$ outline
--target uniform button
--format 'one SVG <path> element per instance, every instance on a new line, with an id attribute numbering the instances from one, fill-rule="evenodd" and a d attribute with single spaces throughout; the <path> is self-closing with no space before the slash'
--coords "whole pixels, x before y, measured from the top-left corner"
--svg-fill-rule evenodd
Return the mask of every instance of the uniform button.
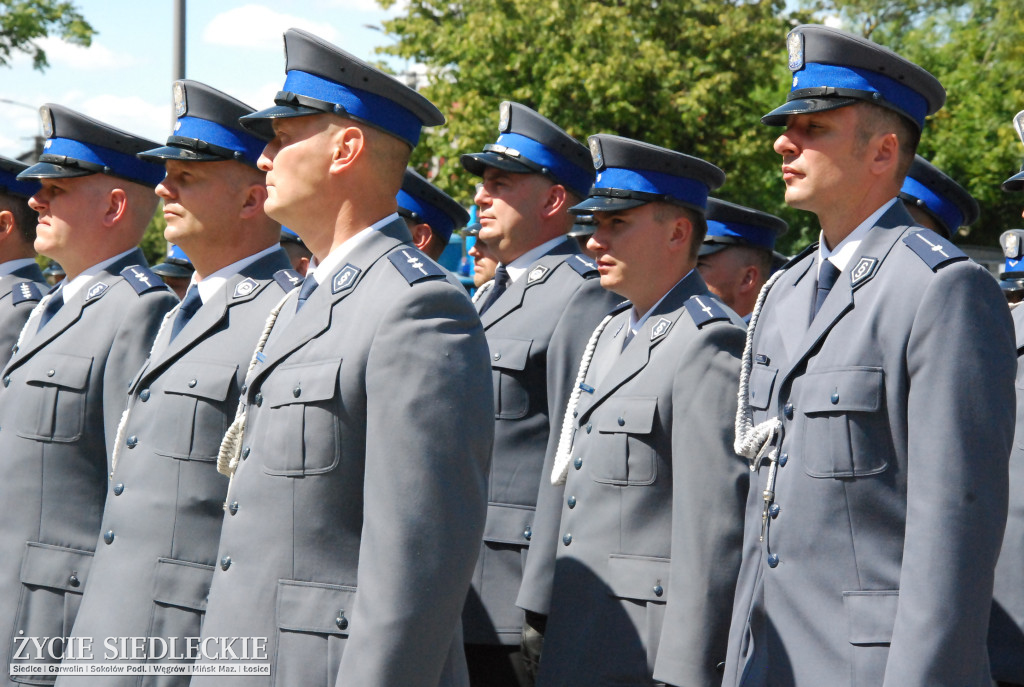
<path id="1" fill-rule="evenodd" d="M 150 397 L 150 389 L 143 389 L 139 395 L 141 401 L 146 403 Z"/>
<path id="2" fill-rule="evenodd" d="M 3 379 L 3 383 L 4 387 L 8 387 L 10 383 L 10 376 L 4 376 Z"/>
<path id="3" fill-rule="evenodd" d="M 779 456 L 778 462 L 780 467 L 784 467 L 788 461 L 788 453 L 784 452 Z"/>
<path id="4" fill-rule="evenodd" d="M 292 392 L 294 397 L 296 398 L 300 397 L 301 393 L 301 388 L 299 387 L 295 387 Z"/>
<path id="5" fill-rule="evenodd" d="M 500 360 L 501 356 L 501 354 L 499 353 L 494 353 L 493 356 L 493 360 L 497 361 Z"/>
<path id="6" fill-rule="evenodd" d="M 623 426 L 625 425 L 625 421 L 623 417 L 619 417 L 617 421 L 619 426 Z"/>
<path id="7" fill-rule="evenodd" d="M 231 515 L 235 515 L 238 511 L 239 505 L 237 501 L 233 501 L 230 505 L 229 507 L 229 511 Z"/>
<path id="8" fill-rule="evenodd" d="M 655 585 L 652 590 L 655 595 L 655 596 L 660 597 L 663 595 L 664 591 L 663 587 L 660 585 Z"/>
<path id="9" fill-rule="evenodd" d="M 197 384 L 197 379 L 194 378 L 189 380 L 188 384 L 189 388 L 194 388 Z"/>
<path id="10" fill-rule="evenodd" d="M 221 564 L 220 562 L 221 567 L 224 571 L 228 570 L 231 565 L 231 560 L 230 556 L 226 556 L 221 559 Z"/>
<path id="11" fill-rule="evenodd" d="M 567 504 L 570 509 L 574 508 L 577 502 L 577 500 L 575 496 L 569 496 L 567 500 Z"/>
<path id="12" fill-rule="evenodd" d="M 49 369 L 46 374 L 49 377 L 53 377 L 55 374 L 55 370 L 53 369 Z"/>
<path id="13" fill-rule="evenodd" d="M 793 403 L 787 402 L 783 408 L 783 412 L 786 419 L 791 420 L 793 417 L 794 412 L 794 408 Z"/>
<path id="14" fill-rule="evenodd" d="M 79 587 L 81 583 L 80 580 L 74 572 L 69 576 L 68 581 L 69 585 L 73 587 Z"/>
<path id="15" fill-rule="evenodd" d="M 241 454 L 243 460 L 247 458 L 250 454 L 250 447 L 246 446 L 247 447 L 243 447 Z"/>
<path id="16" fill-rule="evenodd" d="M 580 470 L 582 466 L 583 462 L 583 460 L 581 456 L 579 456 L 574 459 L 573 465 L 576 470 Z"/>
<path id="17" fill-rule="evenodd" d="M 120 495 L 123 493 L 124 489 L 124 484 L 122 483 L 118 483 L 113 486 L 113 491 L 115 495 Z"/>
<path id="18" fill-rule="evenodd" d="M 335 622 L 338 628 L 342 630 L 346 630 L 349 626 L 349 622 L 345 616 L 343 609 L 339 609 Z"/>
<path id="19" fill-rule="evenodd" d="M 523 537 L 528 541 L 532 539 L 532 530 L 530 526 L 527 526 L 523 533 Z"/>
<path id="20" fill-rule="evenodd" d="M 768 564 L 770 568 L 774 568 L 778 566 L 779 562 L 779 556 L 774 553 L 768 555 L 767 560 Z"/>
<path id="21" fill-rule="evenodd" d="M 574 410 L 573 413 L 573 418 L 578 417 L 578 410 Z"/>
<path id="22" fill-rule="evenodd" d="M 138 439 L 136 435 L 131 435 L 126 439 L 126 444 L 129 449 L 133 449 L 138 443 Z"/>
<path id="23" fill-rule="evenodd" d="M 562 543 L 566 546 L 570 545 L 572 541 L 572 537 L 571 533 L 565 533 L 562 538 Z"/>
<path id="24" fill-rule="evenodd" d="M 779 514 L 781 509 L 778 504 L 772 504 L 769 508 L 769 513 L 772 518 L 777 518 Z"/>
<path id="25" fill-rule="evenodd" d="M 588 434 L 591 433 L 592 429 L 592 423 L 588 423 L 586 426 L 586 431 Z"/>
<path id="26" fill-rule="evenodd" d="M 839 400 L 839 394 L 837 390 L 835 390 L 832 394 L 830 400 L 833 405 L 838 404 Z"/>
<path id="27" fill-rule="evenodd" d="M 257 392 L 254 398 L 257 407 L 262 407 L 263 397 L 261 392 Z"/>
<path id="28" fill-rule="evenodd" d="M 109 530 L 103 534 L 103 538 L 105 543 L 109 545 L 113 542 L 115 538 L 115 534 L 113 530 Z"/>

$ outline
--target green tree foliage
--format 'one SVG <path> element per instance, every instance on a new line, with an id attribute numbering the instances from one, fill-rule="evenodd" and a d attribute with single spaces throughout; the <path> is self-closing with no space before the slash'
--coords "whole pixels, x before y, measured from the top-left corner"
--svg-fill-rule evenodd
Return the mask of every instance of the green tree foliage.
<path id="1" fill-rule="evenodd" d="M 73 2 L 57 0 L 0 0 L 0 65 L 8 65 L 14 52 L 23 52 L 32 56 L 34 68 L 43 71 L 48 65 L 45 51 L 34 41 L 52 35 L 74 44 L 88 46 L 95 32 Z"/>
<path id="2" fill-rule="evenodd" d="M 148 225 L 140 244 L 147 261 L 151 266 L 160 263 L 166 257 L 167 249 L 167 242 L 163 235 L 166 224 L 163 214 L 163 204 L 160 203 Z"/>
<path id="3" fill-rule="evenodd" d="M 771 148 L 778 131 L 760 124 L 759 117 L 784 101 L 790 80 L 785 57 L 785 36 L 794 17 L 784 15 L 784 0 L 608 0 L 601 2 L 577 0 L 410 0 L 405 14 L 383 24 L 396 43 L 380 50 L 427 65 L 430 82 L 423 92 L 446 114 L 449 123 L 428 133 L 415 152 L 414 161 L 424 172 L 439 169 L 434 182 L 463 202 L 469 202 L 475 179 L 461 168 L 458 153 L 476 151 L 496 137 L 499 102 L 512 99 L 538 110 L 584 142 L 589 134 L 614 133 L 695 155 L 716 163 L 727 172 L 727 182 L 716 196 L 785 216 L 792 226 L 786 246 L 800 246 L 817 233 L 815 218 L 785 207 L 778 157 Z M 394 0 L 380 0 L 387 7 Z"/>

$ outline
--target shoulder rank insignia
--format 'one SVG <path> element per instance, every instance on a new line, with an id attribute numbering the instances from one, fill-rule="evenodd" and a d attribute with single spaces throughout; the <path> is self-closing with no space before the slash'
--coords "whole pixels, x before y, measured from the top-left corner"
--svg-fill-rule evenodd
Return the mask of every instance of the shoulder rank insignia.
<path id="1" fill-rule="evenodd" d="M 658 320 L 651 329 L 651 342 L 665 335 L 669 330 L 673 322 L 663 317 Z"/>
<path id="2" fill-rule="evenodd" d="M 949 263 L 967 259 L 967 255 L 946 239 L 929 230 L 920 230 L 908 234 L 903 238 L 903 242 L 934 271 Z"/>
<path id="3" fill-rule="evenodd" d="M 443 269 L 417 251 L 406 249 L 402 249 L 389 255 L 389 259 L 407 281 L 412 284 L 428 279 L 444 277 L 445 273 Z"/>
<path id="4" fill-rule="evenodd" d="M 252 294 L 259 286 L 260 283 L 250 277 L 248 277 L 236 285 L 233 294 L 233 299 L 241 298 Z"/>
<path id="5" fill-rule="evenodd" d="M 287 293 L 302 283 L 303 279 L 298 272 L 291 269 L 283 269 L 278 271 L 273 275 L 274 279 L 283 290 Z"/>
<path id="6" fill-rule="evenodd" d="M 17 284 L 12 291 L 12 303 L 16 305 L 23 302 L 32 301 L 40 301 L 43 295 L 38 284 L 31 281 L 24 281 Z"/>
<path id="7" fill-rule="evenodd" d="M 551 270 L 547 267 L 543 265 L 535 265 L 529 272 L 527 276 L 527 286 L 534 284 L 543 280 Z"/>
<path id="8" fill-rule="evenodd" d="M 85 302 L 90 302 L 102 296 L 109 288 L 107 284 L 103 282 L 99 282 L 90 287 L 86 294 Z"/>
<path id="9" fill-rule="evenodd" d="M 578 273 L 582 276 L 587 277 L 598 275 L 598 269 L 596 263 L 587 256 L 579 254 L 575 254 L 567 258 L 566 262 Z"/>
<path id="10" fill-rule="evenodd" d="M 168 288 L 160 278 L 146 267 L 138 265 L 134 265 L 126 268 L 120 272 L 121 276 L 136 290 L 137 294 L 142 294 L 151 290 L 158 289 L 166 290 Z"/>
<path id="11" fill-rule="evenodd" d="M 684 304 L 695 325 L 700 329 L 705 325 L 712 322 L 724 320 L 728 321 L 729 317 L 717 302 L 709 297 L 696 295 L 688 299 Z"/>
<path id="12" fill-rule="evenodd" d="M 348 263 L 338 272 L 334 276 L 332 280 L 332 295 L 350 289 L 353 287 L 361 271 L 361 270 L 350 263 Z"/>
<path id="13" fill-rule="evenodd" d="M 851 287 L 856 288 L 872 278 L 879 263 L 879 258 L 865 256 L 860 258 L 854 267 L 851 272 Z"/>

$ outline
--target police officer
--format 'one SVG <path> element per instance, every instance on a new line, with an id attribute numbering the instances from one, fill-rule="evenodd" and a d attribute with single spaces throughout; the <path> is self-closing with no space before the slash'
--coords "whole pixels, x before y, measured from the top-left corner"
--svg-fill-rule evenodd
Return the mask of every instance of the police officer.
<path id="1" fill-rule="evenodd" d="M 557 448 L 545 465 L 533 541 L 557 541 L 537 686 L 627 684 L 713 685 L 721 679 L 716 667 L 723 662 L 740 555 L 748 469 L 732 448 L 732 423 L 736 405 L 735 386 L 745 334 L 742 320 L 710 294 L 695 267 L 704 232 L 704 215 L 708 192 L 725 182 L 722 170 L 698 158 L 618 136 L 600 135 L 589 138 L 598 177 L 589 198 L 572 211 L 593 214 L 598 224 L 588 244 L 596 252 L 602 286 L 628 299 L 591 334 L 561 427 L 555 429 Z M 531 559 L 546 549 L 531 549 Z M 558 492 L 557 501 L 543 492 Z"/>
<path id="2" fill-rule="evenodd" d="M 92 576 L 74 628 L 74 636 L 100 647 L 105 637 L 154 637 L 179 648 L 198 635 L 214 565 L 228 479 L 215 469 L 222 434 L 233 417 L 252 350 L 263 329 L 268 312 L 300 281 L 278 243 L 280 225 L 264 215 L 265 174 L 255 167 L 268 135 L 248 133 L 237 121 L 253 109 L 208 85 L 184 79 L 173 84 L 177 123 L 165 146 L 139 153 L 142 159 L 165 164 L 166 175 L 155 190 L 163 202 L 167 238 L 190 255 L 196 269 L 184 300 L 165 320 L 146 362 L 129 389 L 127 406 L 113 451 L 111 486 L 103 516 L 102 538 L 91 566 Z M 129 685 L 139 682 L 135 675 L 60 678 L 75 684 Z M 164 684 L 188 684 L 188 676 L 166 677 Z M 180 660 L 149 656 L 150 662 L 171 663 Z"/>
<path id="3" fill-rule="evenodd" d="M 546 118 L 519 103 L 503 102 L 500 107 L 499 137 L 495 143 L 485 145 L 482 152 L 462 155 L 463 167 L 482 179 L 475 196 L 481 237 L 499 261 L 492 286 L 476 302 L 490 347 L 495 403 L 495 438 L 489 482 L 488 518 L 472 589 L 463 618 L 472 684 L 491 687 L 530 684 L 518 650 L 525 616 L 515 604 L 523 573 L 523 557 L 531 544 L 533 515 L 550 428 L 559 425 L 586 341 L 595 326 L 619 299 L 600 287 L 595 263 L 581 254 L 575 241 L 565 236 L 574 222 L 567 209 L 584 198 L 594 178 L 588 149 Z"/>
<path id="4" fill-rule="evenodd" d="M 0 368 L 10 359 L 12 348 L 24 324 L 32 310 L 49 288 L 34 258 L 35 216 L 26 201 L 40 188 L 36 181 L 17 181 L 16 176 L 27 168 L 25 164 L 0 156 Z"/>
<path id="5" fill-rule="evenodd" d="M 409 167 L 405 172 L 401 189 L 397 196 L 399 215 L 403 217 L 413 237 L 414 245 L 435 261 L 439 260 L 454 231 L 466 225 L 469 219 L 469 214 L 460 204 Z"/>
<path id="6" fill-rule="evenodd" d="M 472 223 L 463 230 L 463 236 L 474 238 L 466 253 L 473 258 L 473 281 L 475 290 L 474 297 L 474 302 L 487 292 L 482 287 L 490 282 L 493 278 L 498 262 L 484 241 L 479 238 L 479 223 Z"/>
<path id="7" fill-rule="evenodd" d="M 170 244 L 165 261 L 152 267 L 152 271 L 162 279 L 180 299 L 184 299 L 195 269 L 191 261 L 179 245 Z"/>
<path id="8" fill-rule="evenodd" d="M 255 125 L 271 120 L 275 134 L 258 163 L 267 173 L 267 213 L 299 233 L 319 262 L 300 288 L 272 310 L 242 389 L 242 403 L 223 444 L 220 467 L 233 475 L 202 635 L 211 648 L 224 637 L 264 637 L 272 675 L 233 678 L 236 685 L 394 685 L 432 687 L 466 682 L 459 618 L 483 531 L 486 463 L 493 433 L 488 428 L 466 435 L 463 426 L 484 427 L 493 413 L 486 344 L 479 320 L 463 287 L 411 244 L 412 236 L 397 212 L 396 195 L 421 126 L 443 124 L 442 114 L 417 92 L 313 35 L 294 29 L 285 32 L 288 75 L 274 106 L 242 119 Z M 224 677 L 197 674 L 191 685 L 223 685 Z"/>
<path id="9" fill-rule="evenodd" d="M 744 319 L 748 321 L 760 290 L 773 272 L 775 240 L 789 229 L 785 221 L 772 215 L 717 199 L 709 199 L 706 214 L 708 229 L 699 253 L 697 267 L 709 290 Z"/>
<path id="10" fill-rule="evenodd" d="M 1009 506 L 1005 533 L 995 572 L 993 599 L 988 639 L 989 653 L 993 677 L 1001 687 L 1024 686 L 1024 496 L 1021 492 L 1024 487 L 1024 398 L 1024 340 L 1024 309 L 1019 303 L 1024 291 L 1024 267 L 1020 264 L 1024 254 L 1024 229 L 1004 232 L 999 239 L 1006 259 L 1001 285 L 1011 304 L 1011 315 L 1015 326 L 1018 361 L 1016 374 L 1017 420 L 1009 467 Z M 1024 191 L 1024 170 L 1003 182 L 1004 191 L 1019 192 Z M 1014 119 L 1015 128 L 1024 144 L 1024 112 L 1019 112 Z"/>
<path id="11" fill-rule="evenodd" d="M 135 154 L 156 144 L 56 105 L 45 105 L 40 110 L 46 143 L 38 163 L 21 172 L 18 178 L 42 182 L 29 204 L 39 214 L 34 248 L 42 254 L 60 261 L 67 273 L 66 279 L 39 302 L 23 328 L 12 357 L 3 370 L 0 391 L 0 451 L 4 465 L 4 479 L 0 483 L 0 503 L 4 504 L 4 525 L 0 530 L 0 602 L 2 665 L 10 665 L 17 638 L 61 638 L 69 635 L 87 579 L 100 527 L 109 474 L 109 462 L 128 384 L 139 370 L 164 315 L 179 301 L 150 269 L 137 245 L 157 205 L 152 190 L 161 177 L 161 167 L 136 159 Z M 45 664 L 60 659 L 43 652 Z"/>
<path id="12" fill-rule="evenodd" d="M 786 127 L 775 142 L 789 206 L 815 213 L 822 227 L 820 243 L 799 254 L 769 285 L 751 317 L 752 340 L 743 356 L 736 450 L 749 458 L 753 469 L 741 566 L 723 685 L 821 685 L 979 686 L 991 684 L 985 644 L 994 569 L 1006 515 L 1006 472 L 1013 431 L 1014 339 L 1008 309 L 991 275 L 938 234 L 916 225 L 897 198 L 926 117 L 944 104 L 945 91 L 931 74 L 871 41 L 816 24 L 796 27 L 788 36 L 792 89 L 785 104 L 762 118 L 767 125 Z"/>
<path id="13" fill-rule="evenodd" d="M 292 265 L 292 269 L 297 272 L 300 276 L 305 277 L 309 266 L 312 254 L 297 234 L 287 227 L 282 226 L 280 236 L 280 244 L 287 254 Z"/>
<path id="14" fill-rule="evenodd" d="M 947 239 L 951 239 L 961 226 L 968 226 L 978 219 L 980 209 L 977 202 L 962 186 L 919 155 L 916 155 L 904 181 L 899 196 L 908 211 L 918 224 L 933 230 Z"/>

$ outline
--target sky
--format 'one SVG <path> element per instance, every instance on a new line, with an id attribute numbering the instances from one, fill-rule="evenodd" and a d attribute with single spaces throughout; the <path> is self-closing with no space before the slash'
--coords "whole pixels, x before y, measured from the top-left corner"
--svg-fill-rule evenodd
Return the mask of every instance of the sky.
<path id="1" fill-rule="evenodd" d="M 40 133 L 38 108 L 45 103 L 60 104 L 130 132 L 162 143 L 172 132 L 173 0 L 75 0 L 78 7 L 97 32 L 89 49 L 48 38 L 41 41 L 51 66 L 43 72 L 32 69 L 29 55 L 14 56 L 8 67 L 0 67 L 0 116 L 5 124 L 0 130 L 0 155 L 14 158 L 33 147 L 32 138 Z M 366 61 L 386 60 L 393 70 L 410 69 L 410 65 L 375 53 L 375 48 L 392 40 L 379 29 L 381 21 L 396 13 L 399 3 L 386 13 L 372 0 L 309 0 L 295 1 L 191 0 L 186 8 L 186 78 L 206 83 L 258 109 L 270 106 L 285 77 L 282 33 L 289 28 L 306 29 Z"/>

